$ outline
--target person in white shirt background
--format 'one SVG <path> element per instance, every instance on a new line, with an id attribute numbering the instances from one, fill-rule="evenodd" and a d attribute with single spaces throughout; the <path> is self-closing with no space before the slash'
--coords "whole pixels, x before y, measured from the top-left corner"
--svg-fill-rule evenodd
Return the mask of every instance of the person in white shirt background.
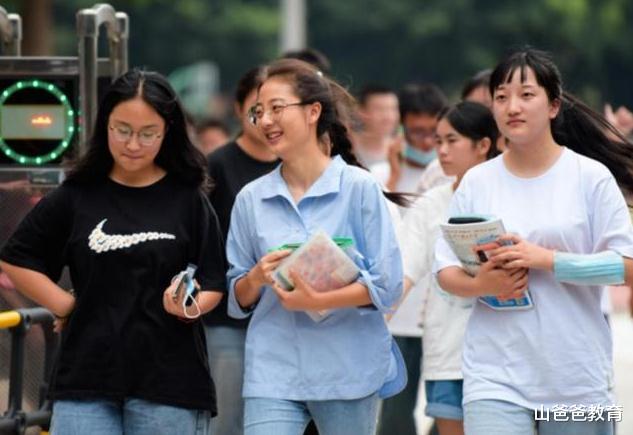
<path id="1" fill-rule="evenodd" d="M 370 170 L 374 165 L 386 162 L 389 148 L 395 138 L 397 128 L 399 124 L 398 103 L 398 98 L 395 92 L 389 87 L 377 84 L 366 84 L 358 94 L 359 111 L 358 116 L 361 123 L 360 129 L 353 134 L 353 140 L 354 152 L 362 165 Z"/>
<path id="2" fill-rule="evenodd" d="M 497 126 L 490 110 L 481 104 L 470 102 L 462 102 L 441 112 L 435 137 L 438 158 L 445 174 L 456 177 L 455 182 L 432 188 L 416 200 L 405 216 L 401 229 L 403 236 L 401 240 L 405 278 L 404 289 L 406 293 L 414 284 L 422 287 L 425 302 L 422 315 L 423 345 L 422 375 L 425 381 L 426 403 L 425 415 L 435 419 L 439 435 L 463 435 L 462 390 L 462 380 L 461 365 L 463 337 L 473 300 L 449 294 L 440 289 L 431 271 L 434 255 L 435 242 L 440 230 L 440 224 L 444 221 L 452 195 L 468 169 L 499 154 L 494 145 L 498 136 Z"/>

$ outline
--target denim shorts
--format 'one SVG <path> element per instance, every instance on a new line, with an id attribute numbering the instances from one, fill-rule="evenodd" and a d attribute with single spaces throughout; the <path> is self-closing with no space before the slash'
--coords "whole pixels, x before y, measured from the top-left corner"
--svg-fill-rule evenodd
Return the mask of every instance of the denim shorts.
<path id="1" fill-rule="evenodd" d="M 427 404 L 425 410 L 425 414 L 430 417 L 453 420 L 463 420 L 462 397 L 463 399 L 463 380 L 425 380 L 425 387 Z"/>

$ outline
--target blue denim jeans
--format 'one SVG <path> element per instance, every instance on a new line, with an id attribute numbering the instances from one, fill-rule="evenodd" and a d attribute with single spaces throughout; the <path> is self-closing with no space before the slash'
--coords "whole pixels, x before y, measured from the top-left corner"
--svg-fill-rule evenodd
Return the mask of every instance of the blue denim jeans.
<path id="1" fill-rule="evenodd" d="M 374 435 L 376 429 L 379 401 L 378 394 L 355 400 L 304 401 L 295 401 L 265 398 L 245 398 L 245 435 L 302 435 L 310 419 L 314 419 L 320 435 Z"/>
<path id="2" fill-rule="evenodd" d="M 466 435 L 532 435 L 536 434 L 541 435 L 613 435 L 613 422 L 605 421 L 584 422 L 578 421 L 535 421 L 534 411 L 509 402 L 494 400 L 478 400 L 464 404 L 464 426 Z"/>
<path id="3" fill-rule="evenodd" d="M 211 426 L 213 433 L 225 435 L 243 435 L 243 413 L 244 405 L 242 397 L 242 388 L 244 376 L 244 352 L 246 333 L 246 329 L 218 326 L 205 326 L 205 331 L 209 365 L 211 375 L 215 384 L 218 414 L 211 422 Z"/>
<path id="4" fill-rule="evenodd" d="M 138 399 L 129 398 L 121 402 L 106 400 L 86 400 L 76 401 L 64 400 L 54 402 L 50 434 L 55 435 L 174 435 L 212 435 L 209 429 L 210 411 L 199 411 L 159 404 Z"/>

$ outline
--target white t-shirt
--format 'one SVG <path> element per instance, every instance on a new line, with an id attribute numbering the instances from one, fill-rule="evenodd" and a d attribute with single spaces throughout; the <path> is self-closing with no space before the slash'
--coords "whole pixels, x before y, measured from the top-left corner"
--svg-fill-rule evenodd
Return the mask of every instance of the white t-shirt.
<path id="1" fill-rule="evenodd" d="M 433 263 L 435 242 L 440 232 L 440 224 L 446 221 L 446 215 L 453 193 L 452 184 L 443 184 L 428 191 L 414 203 L 405 216 L 401 230 L 406 237 L 401 238 L 401 249 L 405 276 L 422 289 L 422 296 L 425 302 L 419 306 L 418 310 L 421 314 L 421 322 L 424 330 L 423 339 L 423 366 L 422 373 L 425 380 L 445 380 L 462 379 L 462 350 L 464 333 L 473 302 L 472 298 L 464 298 L 449 294 L 440 289 L 435 277 L 431 272 Z"/>
<path id="2" fill-rule="evenodd" d="M 448 183 L 452 184 L 455 180 L 455 177 L 445 175 L 437 158 L 429 163 L 426 167 L 422 168 L 408 164 L 404 162 L 401 167 L 401 175 L 396 187 L 395 191 L 401 192 L 421 194 L 433 187 Z M 391 169 L 388 161 L 384 161 L 373 164 L 369 168 L 370 171 L 381 185 L 385 186 L 389 178 Z"/>
<path id="3" fill-rule="evenodd" d="M 416 337 L 422 337 L 423 329 L 420 323 L 420 316 L 424 308 L 426 289 L 421 281 L 413 286 L 406 297 L 400 304 L 397 310 L 388 322 L 388 327 L 393 336 Z M 415 167 L 404 162 L 401 168 L 401 175 L 397 185 L 395 191 L 409 193 L 420 193 L 417 191 L 420 182 L 424 177 L 432 183 L 439 184 L 446 181 L 451 181 L 454 177 L 448 177 L 444 175 L 437 159 L 424 168 Z M 388 180 L 390 173 L 390 166 L 388 162 L 384 161 L 370 166 L 370 172 L 379 183 L 384 186 Z M 398 238 L 400 245 L 404 244 L 407 237 L 406 233 L 399 232 Z M 406 215 L 409 209 L 405 208 L 399 208 L 401 215 Z M 430 170 L 429 175 L 425 175 Z M 396 220 L 394 217 L 394 225 Z"/>
<path id="4" fill-rule="evenodd" d="M 533 310 L 497 312 L 480 303 L 475 303 L 465 334 L 463 366 L 464 380 L 464 403 L 481 399 L 504 400 L 529 408 L 559 404 L 574 405 L 612 405 L 613 372 L 611 335 L 600 306 L 602 287 L 565 284 L 555 281 L 552 271 L 530 270 L 528 284 L 535 306 Z M 474 213 L 495 215 L 502 218 L 507 231 L 516 233 L 528 241 L 550 249 L 583 254 L 611 250 L 627 257 L 633 257 L 633 230 L 625 201 L 614 179 L 606 167 L 595 161 L 564 148 L 560 158 L 544 174 L 531 178 L 520 178 L 507 171 L 502 155 L 469 170 L 454 195 L 449 211 L 450 215 Z M 459 266 L 459 262 L 443 238 L 439 236 L 436 248 L 435 272 L 450 266 Z"/>

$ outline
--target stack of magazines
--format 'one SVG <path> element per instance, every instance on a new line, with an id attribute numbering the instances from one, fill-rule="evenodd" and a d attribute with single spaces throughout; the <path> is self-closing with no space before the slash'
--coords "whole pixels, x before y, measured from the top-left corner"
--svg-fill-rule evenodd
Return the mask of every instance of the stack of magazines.
<path id="1" fill-rule="evenodd" d="M 294 284 L 288 274 L 291 269 L 316 291 L 325 292 L 341 288 L 353 282 L 358 278 L 360 271 L 356 265 L 340 246 L 349 245 L 336 242 L 324 231 L 318 231 L 306 242 L 298 246 L 294 252 L 281 263 L 274 273 L 274 278 L 283 289 L 290 291 L 294 289 Z M 307 313 L 314 321 L 319 322 L 328 316 L 331 310 L 322 310 L 320 311 L 307 311 Z"/>

